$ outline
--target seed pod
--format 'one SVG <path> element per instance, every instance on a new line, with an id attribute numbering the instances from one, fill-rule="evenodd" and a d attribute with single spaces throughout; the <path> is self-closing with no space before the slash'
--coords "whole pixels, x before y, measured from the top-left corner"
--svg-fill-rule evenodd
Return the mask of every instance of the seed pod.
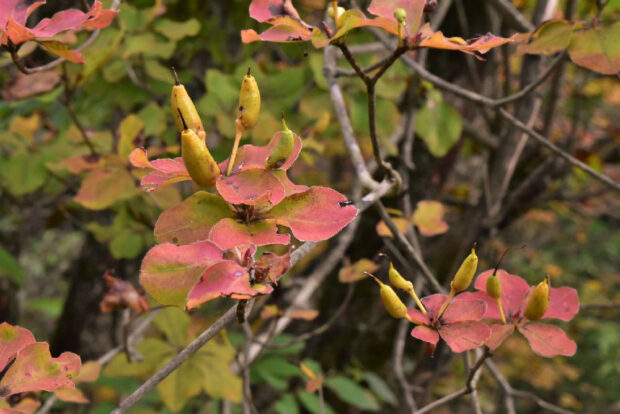
<path id="1" fill-rule="evenodd" d="M 397 288 L 408 292 L 413 290 L 413 286 L 412 282 L 407 280 L 396 270 L 391 261 L 390 263 L 389 276 L 389 280 L 392 285 Z"/>
<path id="2" fill-rule="evenodd" d="M 199 137 L 204 141 L 206 137 L 206 133 L 204 127 L 193 102 L 189 96 L 185 88 L 180 82 L 174 68 L 172 68 L 175 80 L 175 86 L 173 86 L 171 94 L 171 104 L 174 118 L 178 131 L 182 133 L 184 129 L 184 123 L 190 129 L 194 130 Z"/>
<path id="3" fill-rule="evenodd" d="M 470 255 L 468 255 L 459 268 L 451 284 L 451 289 L 456 293 L 466 290 L 469 286 L 475 274 L 477 268 L 478 260 L 475 251 L 475 246 L 471 251 Z"/>
<path id="4" fill-rule="evenodd" d="M 382 299 L 384 305 L 389 314 L 393 317 L 399 319 L 404 318 L 407 314 L 407 308 L 403 302 L 400 299 L 394 290 L 389 286 L 383 283 L 378 279 L 374 276 L 370 275 L 380 286 L 380 295 Z"/>
<path id="5" fill-rule="evenodd" d="M 493 298 L 497 299 L 501 297 L 501 291 L 502 293 L 501 287 L 498 276 L 494 273 L 487 279 L 486 286 L 486 291 L 489 296 Z"/>
<path id="6" fill-rule="evenodd" d="M 338 6 L 336 10 L 337 10 L 337 14 L 336 18 L 338 18 L 347 10 L 343 7 Z M 330 6 L 329 6 L 327 11 L 330 18 L 335 19 L 334 14 L 334 7 Z"/>
<path id="7" fill-rule="evenodd" d="M 549 305 L 549 278 L 547 275 L 547 278 L 538 284 L 535 288 L 532 294 L 528 303 L 524 314 L 527 319 L 531 321 L 535 321 L 540 319 L 545 313 Z"/>
<path id="8" fill-rule="evenodd" d="M 395 19 L 401 24 L 405 24 L 407 16 L 406 10 L 402 8 L 397 8 L 396 10 L 395 8 L 394 15 Z"/>
<path id="9" fill-rule="evenodd" d="M 238 119 L 245 130 L 252 128 L 257 123 L 259 115 L 261 101 L 260 92 L 256 80 L 252 74 L 249 67 L 248 71 L 242 82 L 239 97 Z"/>
<path id="10" fill-rule="evenodd" d="M 284 115 L 282 113 L 282 119 L 283 129 L 281 132 L 280 138 L 276 146 L 269 156 L 266 162 L 266 167 L 272 169 L 279 168 L 290 157 L 293 152 L 295 143 L 295 137 L 293 132 L 288 127 L 284 119 Z"/>
<path id="11" fill-rule="evenodd" d="M 181 144 L 182 156 L 186 167 L 192 179 L 199 185 L 205 187 L 210 187 L 214 185 L 216 180 L 220 173 L 218 165 L 211 155 L 203 139 L 200 138 L 196 132 L 192 129 L 185 128 L 182 132 L 181 137 Z M 181 120 L 184 121 L 184 117 L 181 116 Z M 187 126 L 184 122 L 186 128 Z"/>

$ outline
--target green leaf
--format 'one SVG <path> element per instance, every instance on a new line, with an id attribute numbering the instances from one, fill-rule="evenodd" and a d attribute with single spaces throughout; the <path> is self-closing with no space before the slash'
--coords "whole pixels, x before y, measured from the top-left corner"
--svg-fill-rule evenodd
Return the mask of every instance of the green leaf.
<path id="1" fill-rule="evenodd" d="M 156 136 L 163 133 L 166 128 L 166 114 L 163 109 L 154 102 L 151 102 L 138 113 L 138 116 L 142 121 L 144 125 L 144 134 L 146 137 L 151 136 Z"/>
<path id="2" fill-rule="evenodd" d="M 200 30 L 200 24 L 197 19 L 193 18 L 183 22 L 177 22 L 163 18 L 162 18 L 157 20 L 154 25 L 154 29 L 168 38 L 173 41 L 177 41 L 190 36 L 195 36 Z"/>
<path id="3" fill-rule="evenodd" d="M 85 62 L 82 68 L 80 82 L 83 82 L 88 78 L 97 70 L 101 67 L 118 52 L 119 45 L 124 36 L 124 31 L 113 29 L 115 28 L 108 28 L 102 31 L 94 43 L 83 51 Z"/>
<path id="4" fill-rule="evenodd" d="M 393 406 L 397 406 L 398 400 L 385 381 L 381 377 L 374 373 L 367 370 L 364 374 L 364 378 L 368 384 L 370 388 L 378 398 L 387 403 Z"/>
<path id="5" fill-rule="evenodd" d="M 169 68 L 167 68 L 163 65 L 156 59 L 147 59 L 144 64 L 144 68 L 147 74 L 152 78 L 159 81 L 167 83 L 171 85 L 174 83 L 174 79 Z M 165 121 L 165 118 L 162 119 Z"/>
<path id="6" fill-rule="evenodd" d="M 461 134 L 462 126 L 462 122 L 460 114 L 455 108 L 443 102 L 440 91 L 430 91 L 425 106 L 418 113 L 415 127 L 415 131 L 422 139 L 426 144 L 430 152 L 437 157 L 442 157 L 447 153 L 458 140 Z"/>
<path id="7" fill-rule="evenodd" d="M 59 298 L 53 298 L 40 298 L 28 301 L 26 307 L 28 310 L 40 312 L 46 316 L 53 318 L 57 318 L 61 315 L 63 307 L 63 300 Z"/>
<path id="8" fill-rule="evenodd" d="M 343 401 L 361 410 L 374 411 L 378 411 L 380 407 L 373 395 L 368 391 L 347 377 L 339 376 L 334 376 L 326 379 L 324 383 L 326 387 L 332 390 Z"/>
<path id="9" fill-rule="evenodd" d="M 47 176 L 47 170 L 45 167 L 46 155 L 40 152 L 34 153 L 23 151 L 13 153 L 11 157 L 7 160 L 0 159 L 0 176 L 2 180 L 2 185 L 7 188 L 10 193 L 16 196 L 21 196 L 32 192 L 36 190 L 44 184 Z"/>
<path id="10" fill-rule="evenodd" d="M 601 27 L 601 26 L 586 30 L 574 32 L 571 43 L 568 49 L 569 55 L 573 62 L 588 69 L 604 74 L 610 75 L 614 75 L 620 72 L 620 22 L 608 26 Z"/>
<path id="11" fill-rule="evenodd" d="M 190 318 L 188 314 L 177 308 L 169 307 L 160 311 L 155 318 L 153 322 L 164 334 L 169 342 L 174 346 L 183 347 L 187 345 L 188 341 L 188 333 L 187 333 L 190 323 Z"/>
<path id="12" fill-rule="evenodd" d="M 137 116 L 133 114 L 130 114 L 121 121 L 118 130 L 119 138 L 117 152 L 121 159 L 128 162 L 128 157 L 135 146 L 135 141 L 139 134 L 144 129 L 144 125 L 141 119 Z"/>
<path id="13" fill-rule="evenodd" d="M 284 394 L 274 405 L 274 409 L 277 414 L 299 414 L 299 407 L 294 397 L 290 394 Z"/>
<path id="14" fill-rule="evenodd" d="M 180 411 L 191 397 L 198 395 L 201 389 L 200 383 L 202 376 L 201 368 L 191 361 L 187 361 L 178 368 L 170 373 L 157 387 L 158 392 L 167 408 L 174 412 Z M 164 362 L 160 365 L 164 365 L 168 362 Z"/>
<path id="15" fill-rule="evenodd" d="M 189 362 L 198 366 L 202 372 L 202 385 L 205 392 L 213 398 L 224 399 L 239 403 L 242 401 L 242 382 L 240 378 L 232 373 L 230 369 L 230 364 L 233 360 L 235 356 L 235 351 L 232 347 L 224 330 L 205 345 Z"/>
<path id="16" fill-rule="evenodd" d="M 143 240 L 143 236 L 139 233 L 138 233 L 133 229 L 126 228 L 115 234 L 110 242 L 109 246 L 112 256 L 117 259 L 131 259 L 137 257 L 142 251 L 144 245 Z"/>
<path id="17" fill-rule="evenodd" d="M 217 98 L 226 108 L 230 108 L 236 104 L 238 100 L 239 86 L 234 84 L 230 78 L 214 68 L 207 71 L 205 79 L 206 85 L 209 92 L 208 96 L 211 95 Z M 215 115 L 221 109 L 215 108 L 211 108 L 214 112 L 208 115 Z"/>
<path id="18" fill-rule="evenodd" d="M 319 398 L 316 394 L 312 394 L 305 391 L 301 391 L 296 394 L 297 398 L 301 403 L 306 410 L 313 414 L 334 414 L 333 409 L 324 401 L 324 411 L 321 411 L 321 407 Z"/>
<path id="19" fill-rule="evenodd" d="M 150 338 L 146 338 L 136 347 L 136 351 L 144 358 L 142 360 L 130 362 L 128 361 L 126 353 L 119 353 L 104 369 L 103 374 L 108 377 L 121 376 L 144 378 L 148 377 L 164 360 L 167 361 L 174 355 L 175 349 L 167 343 L 159 339 Z"/>
<path id="20" fill-rule="evenodd" d="M 5 277 L 9 279 L 19 286 L 21 286 L 25 278 L 25 273 L 23 269 L 14 257 L 10 253 L 0 246 L 0 277 Z"/>
<path id="21" fill-rule="evenodd" d="M 574 24 L 565 20 L 553 20 L 543 23 L 533 34 L 533 40 L 527 45 L 520 47 L 519 50 L 525 53 L 534 54 L 541 54 L 548 55 L 553 54 L 566 48 L 569 44 L 571 39 L 571 35 L 574 29 Z"/>

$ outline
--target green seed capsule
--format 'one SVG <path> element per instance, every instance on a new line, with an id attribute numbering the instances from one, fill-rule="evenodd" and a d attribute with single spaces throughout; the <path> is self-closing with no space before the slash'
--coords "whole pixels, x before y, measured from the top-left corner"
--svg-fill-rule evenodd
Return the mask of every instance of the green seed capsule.
<path id="1" fill-rule="evenodd" d="M 383 303 L 386 309 L 391 316 L 395 318 L 400 319 L 406 317 L 407 313 L 407 308 L 404 304 L 400 299 L 394 290 L 389 286 L 383 283 L 378 279 L 372 275 L 368 274 L 380 285 L 380 295 Z"/>
<path id="2" fill-rule="evenodd" d="M 395 19 L 401 24 L 404 24 L 406 20 L 407 16 L 406 10 L 402 8 L 397 8 L 396 10 L 395 8 L 394 15 Z"/>
<path id="3" fill-rule="evenodd" d="M 389 280 L 392 285 L 398 289 L 409 292 L 413 290 L 413 286 L 412 282 L 407 280 L 396 270 L 391 261 L 390 263 L 389 276 Z"/>
<path id="4" fill-rule="evenodd" d="M 470 255 L 468 255 L 459 268 L 451 284 L 452 290 L 456 293 L 466 290 L 469 287 L 477 269 L 478 259 L 475 252 L 475 248 L 472 248 Z"/>
<path id="5" fill-rule="evenodd" d="M 295 134 L 288 128 L 283 116 L 282 119 L 283 129 L 281 132 L 280 138 L 276 146 L 269 156 L 266 162 L 266 167 L 272 169 L 279 168 L 292 155 L 295 144 Z"/>
<path id="6" fill-rule="evenodd" d="M 258 122 L 261 102 L 260 92 L 256 80 L 248 67 L 248 71 L 242 82 L 239 98 L 238 119 L 245 130 L 251 129 Z"/>
<path id="7" fill-rule="evenodd" d="M 206 137 L 206 133 L 202 122 L 194 104 L 184 86 L 180 82 L 174 69 L 173 70 L 175 81 L 175 86 L 173 86 L 171 94 L 171 104 L 174 118 L 178 131 L 182 133 L 184 130 L 184 123 L 190 129 L 194 130 L 199 137 L 204 141 Z"/>
<path id="8" fill-rule="evenodd" d="M 494 273 L 487 279 L 486 286 L 486 290 L 487 294 L 493 298 L 497 299 L 501 297 L 501 291 L 502 293 L 501 287 L 498 276 Z"/>
<path id="9" fill-rule="evenodd" d="M 548 277 L 538 284 L 535 288 L 532 294 L 528 303 L 524 314 L 527 319 L 531 321 L 536 321 L 543 317 L 549 305 L 549 288 Z"/>
<path id="10" fill-rule="evenodd" d="M 182 156 L 185 165 L 192 179 L 199 185 L 205 187 L 210 187 L 214 185 L 220 173 L 219 167 L 217 163 L 211 155 L 203 139 L 199 137 L 197 133 L 192 129 L 188 129 L 183 116 L 180 116 L 185 128 L 182 132 L 181 137 L 181 146 Z"/>

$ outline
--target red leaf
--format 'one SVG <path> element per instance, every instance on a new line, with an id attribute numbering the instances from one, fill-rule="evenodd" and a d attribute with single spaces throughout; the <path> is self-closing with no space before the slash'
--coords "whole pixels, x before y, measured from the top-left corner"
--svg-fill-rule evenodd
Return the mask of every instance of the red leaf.
<path id="1" fill-rule="evenodd" d="M 86 14 L 80 10 L 76 9 L 63 10 L 55 14 L 50 18 L 46 18 L 40 21 L 33 29 L 33 33 L 38 37 L 50 37 L 67 30 L 80 30 L 84 28 L 103 28 L 108 26 L 112 21 L 117 12 L 109 10 L 102 12 L 102 5 L 100 1 L 96 0 Z"/>
<path id="2" fill-rule="evenodd" d="M 529 286 L 525 280 L 518 276 L 510 274 L 502 269 L 498 269 L 497 273 L 502 291 L 501 299 L 506 318 L 510 320 L 514 316 L 520 311 L 529 289 Z M 495 300 L 489 297 L 485 293 L 487 305 L 487 311 L 485 315 L 486 318 L 500 319 L 499 312 Z M 475 281 L 475 288 L 486 293 L 486 283 L 489 276 L 493 273 L 492 268 L 480 274 Z"/>
<path id="3" fill-rule="evenodd" d="M 138 312 L 146 312 L 149 308 L 148 303 L 144 297 L 138 293 L 138 292 L 131 283 L 114 277 L 112 271 L 108 270 L 103 275 L 107 289 L 100 303 L 100 308 L 102 312 L 111 312 L 117 309 L 130 308 Z"/>
<path id="4" fill-rule="evenodd" d="M 13 18 L 9 17 L 6 26 L 6 32 L 9 39 L 15 44 L 20 44 L 25 42 L 31 40 L 35 39 L 35 36 L 30 29 L 27 28 L 23 25 L 16 22 Z"/>
<path id="5" fill-rule="evenodd" d="M 155 170 L 142 178 L 141 185 L 147 191 L 153 191 L 161 187 L 178 182 L 192 180 L 181 157 L 170 159 L 160 159 L 149 162 L 146 150 L 142 148 L 136 148 L 130 154 L 129 159 L 132 165 L 138 168 L 149 168 Z"/>
<path id="6" fill-rule="evenodd" d="M 426 325 L 430 325 L 431 322 L 429 318 L 420 311 L 417 309 L 409 309 L 408 307 L 407 312 L 408 318 L 413 322 L 419 324 Z"/>
<path id="7" fill-rule="evenodd" d="M 451 324 L 464 321 L 477 321 L 481 320 L 485 313 L 486 309 L 486 303 L 481 300 L 473 300 L 459 299 L 457 296 L 446 309 L 441 318 L 442 323 Z"/>
<path id="8" fill-rule="evenodd" d="M 229 249 L 235 246 L 253 244 L 257 246 L 276 244 L 281 244 L 288 245 L 291 237 L 287 234 L 278 234 L 278 229 L 275 221 L 271 220 L 262 220 L 246 224 L 237 221 L 231 218 L 225 218 L 216 223 L 210 231 L 209 239 L 215 243 L 223 250 Z"/>
<path id="9" fill-rule="evenodd" d="M 432 316 L 436 315 L 448 296 L 441 294 L 433 294 L 420 299 L 430 315 Z"/>
<path id="10" fill-rule="evenodd" d="M 35 342 L 35 338 L 29 330 L 18 326 L 13 326 L 5 322 L 0 324 L 0 372 L 3 371 L 6 366 L 22 348 Z"/>
<path id="11" fill-rule="evenodd" d="M 458 37 L 446 37 L 441 31 L 433 32 L 427 23 L 420 31 L 424 39 L 419 43 L 419 47 L 424 47 L 449 50 L 455 50 L 474 55 L 477 53 L 483 54 L 487 53 L 490 49 L 500 46 L 513 41 L 513 38 L 504 38 L 488 33 L 478 38 L 466 41 Z"/>
<path id="12" fill-rule="evenodd" d="M 159 217 L 155 225 L 154 231 L 155 237 L 158 242 L 172 242 L 176 244 L 186 244 L 208 239 L 210 231 L 215 224 L 222 219 L 235 216 L 227 202 L 217 195 L 200 190 L 179 204 L 162 212 Z"/>
<path id="13" fill-rule="evenodd" d="M 560 288 L 551 288 L 549 296 L 549 306 L 543 317 L 545 319 L 549 319 L 553 318 L 565 321 L 570 321 L 579 311 L 579 300 L 577 291 L 573 288 L 567 287 L 562 287 Z"/>
<path id="14" fill-rule="evenodd" d="M 242 41 L 246 43 L 259 40 L 279 42 L 304 41 L 310 40 L 312 36 L 312 27 L 301 20 L 299 14 L 292 4 L 291 0 L 253 0 L 249 8 L 250 17 L 260 22 L 265 22 L 274 26 L 259 35 L 253 30 L 248 30 L 242 31 Z"/>
<path id="15" fill-rule="evenodd" d="M 140 273 L 140 282 L 145 289 L 155 300 L 164 305 L 185 306 L 187 296 L 191 289 L 195 286 L 205 269 L 222 260 L 222 253 L 216 245 L 208 241 L 203 241 L 194 244 L 179 246 L 169 243 L 160 244 L 152 248 L 146 255 L 143 260 Z"/>
<path id="16" fill-rule="evenodd" d="M 75 387 L 70 379 L 78 373 L 81 363 L 79 356 L 68 351 L 55 358 L 51 357 L 48 343 L 38 342 L 22 348 L 18 353 L 14 362 L 0 381 L 0 390 L 4 391 L 4 395 L 10 395 L 23 392 L 40 390 L 51 391 L 61 387 Z"/>
<path id="17" fill-rule="evenodd" d="M 514 331 L 516 325 L 510 324 L 492 324 L 490 327 L 491 331 L 490 335 L 486 343 L 486 347 L 487 346 L 493 351 L 499 347 L 503 341 L 511 335 Z"/>
<path id="18" fill-rule="evenodd" d="M 277 223 L 289 227 L 297 239 L 305 241 L 318 241 L 328 239 L 337 233 L 357 216 L 358 209 L 351 205 L 340 205 L 347 201 L 346 197 L 338 192 L 329 188 L 317 186 L 301 193 L 297 193 L 287 197 L 269 212 L 269 216 L 276 219 Z"/>
<path id="19" fill-rule="evenodd" d="M 200 277 L 200 282 L 190 291 L 187 301 L 187 308 L 192 309 L 212 299 L 222 296 L 233 296 L 236 298 L 247 298 L 262 294 L 270 293 L 273 289 L 271 286 L 259 284 L 251 285 L 249 275 L 247 269 L 232 261 L 224 261 L 209 267 Z"/>
<path id="20" fill-rule="evenodd" d="M 276 283 L 279 278 L 289 270 L 290 266 L 290 251 L 283 255 L 279 255 L 269 252 L 265 252 L 261 257 L 254 265 L 256 279 L 260 282 L 267 280 L 271 281 L 272 283 Z"/>
<path id="21" fill-rule="evenodd" d="M 415 36 L 418 32 L 422 21 L 425 0 L 373 0 L 368 9 L 369 12 L 375 15 L 380 16 L 390 21 L 393 23 L 389 26 L 382 27 L 387 31 L 397 35 L 397 21 L 394 16 L 394 11 L 398 8 L 403 8 L 406 12 L 407 16 L 405 24 L 406 32 L 405 34 L 411 37 Z"/>
<path id="22" fill-rule="evenodd" d="M 303 192 L 309 189 L 309 187 L 304 185 L 298 185 L 293 183 L 289 178 L 286 171 L 280 170 L 273 170 L 272 172 L 275 177 L 279 180 L 283 187 L 285 192 L 285 196 L 287 197 L 293 194 Z"/>
<path id="23" fill-rule="evenodd" d="M 11 16 L 20 24 L 24 25 L 27 19 L 34 10 L 44 4 L 45 4 L 45 0 L 41 1 L 11 0 L 3 0 L 0 4 L 0 29 L 4 28 L 7 23 L 7 19 Z"/>
<path id="24" fill-rule="evenodd" d="M 284 188 L 279 180 L 275 177 L 271 171 L 260 169 L 251 169 L 238 172 L 230 176 L 223 176 L 219 177 L 216 183 L 216 187 L 219 194 L 227 201 L 233 204 L 238 204 L 255 205 L 260 203 L 269 202 L 274 205 L 282 201 L 285 195 Z"/>
<path id="25" fill-rule="evenodd" d="M 277 147 L 282 135 L 282 130 L 273 135 L 268 144 L 264 146 L 244 145 L 239 148 L 232 171 L 233 176 L 236 172 L 252 169 L 264 169 L 268 158 Z M 292 153 L 286 160 L 274 173 L 279 170 L 288 170 L 297 159 L 302 148 L 302 142 L 300 137 L 294 134 L 294 147 Z M 221 170 L 225 171 L 229 162 L 229 158 L 219 164 Z"/>
<path id="26" fill-rule="evenodd" d="M 534 352 L 543 357 L 551 357 L 559 355 L 567 356 L 571 356 L 575 354 L 577 347 L 575 342 L 566 336 L 565 332 L 560 328 L 554 325 L 548 324 L 530 323 L 518 329 L 525 336 Z"/>
<path id="27" fill-rule="evenodd" d="M 416 338 L 428 343 L 435 344 L 439 341 L 439 333 L 435 330 L 423 325 L 415 327 L 411 332 L 411 335 Z"/>
<path id="28" fill-rule="evenodd" d="M 459 353 L 468 350 L 482 346 L 489 337 L 490 333 L 490 328 L 482 322 L 476 321 L 469 321 L 465 322 L 460 322 L 442 326 L 438 329 L 442 339 L 446 342 L 453 352 Z"/>

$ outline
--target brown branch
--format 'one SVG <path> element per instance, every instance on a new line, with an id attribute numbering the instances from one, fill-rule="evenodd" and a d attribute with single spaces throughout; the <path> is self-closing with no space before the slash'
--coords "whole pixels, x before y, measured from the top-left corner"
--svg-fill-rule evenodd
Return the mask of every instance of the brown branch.
<path id="1" fill-rule="evenodd" d="M 401 233 L 381 202 L 377 202 L 376 207 L 382 219 L 386 224 L 390 230 L 396 242 L 400 245 L 408 259 L 416 265 L 425 279 L 433 289 L 435 291 L 441 293 L 445 293 L 446 291 L 437 280 L 432 273 L 424 261 L 421 255 Z"/>
<path id="2" fill-rule="evenodd" d="M 500 115 L 510 122 L 520 130 L 536 140 L 540 144 L 552 151 L 556 155 L 562 158 L 574 166 L 584 171 L 594 178 L 600 181 L 616 191 L 620 192 L 620 184 L 609 177 L 596 171 L 587 165 L 561 149 L 546 138 L 524 124 L 501 107 L 499 110 Z"/>
<path id="3" fill-rule="evenodd" d="M 490 355 L 489 349 L 485 347 L 484 353 L 480 356 L 473 366 L 469 369 L 465 386 L 462 388 L 435 401 L 423 407 L 419 410 L 414 412 L 416 414 L 423 414 L 464 395 L 472 393 L 475 387 L 476 379 L 476 375 L 485 361 Z"/>

